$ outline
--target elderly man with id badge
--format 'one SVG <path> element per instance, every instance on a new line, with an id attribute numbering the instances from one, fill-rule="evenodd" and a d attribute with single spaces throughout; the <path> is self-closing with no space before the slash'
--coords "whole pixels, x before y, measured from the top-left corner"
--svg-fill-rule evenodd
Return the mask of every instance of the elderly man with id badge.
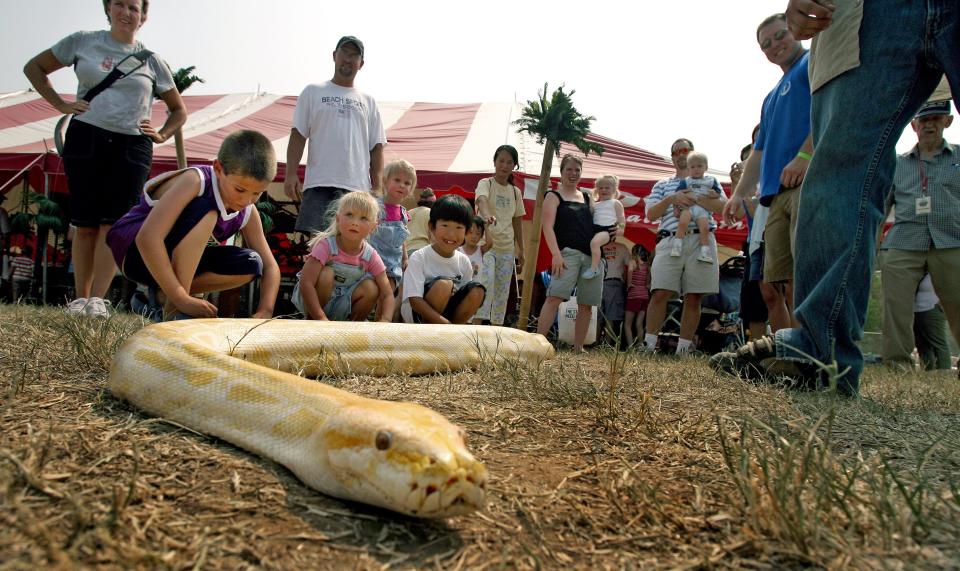
<path id="1" fill-rule="evenodd" d="M 960 146 L 946 143 L 942 133 L 954 121 L 948 100 L 929 103 L 920 109 L 910 124 L 918 137 L 918 144 L 908 152 L 897 157 L 896 170 L 891 191 L 887 199 L 887 210 L 894 208 L 894 223 L 881 244 L 880 260 L 884 298 L 884 323 L 883 360 L 890 366 L 904 365 L 912 369 L 911 353 L 914 345 L 912 327 L 914 315 L 911 302 L 925 273 L 929 273 L 955 340 L 960 341 Z"/>

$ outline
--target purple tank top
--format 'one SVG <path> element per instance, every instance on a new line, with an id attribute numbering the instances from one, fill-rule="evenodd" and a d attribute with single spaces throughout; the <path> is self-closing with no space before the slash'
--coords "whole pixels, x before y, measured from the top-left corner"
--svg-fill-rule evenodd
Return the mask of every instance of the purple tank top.
<path id="1" fill-rule="evenodd" d="M 166 172 L 146 182 L 138 203 L 111 227 L 106 240 L 118 265 L 121 266 L 127 251 L 134 242 L 139 231 L 156 201 L 150 197 L 150 192 L 160 184 L 181 173 L 191 169 L 197 171 L 201 179 L 201 192 L 185 207 L 184 211 L 202 210 L 203 212 L 216 211 L 218 215 L 212 235 L 219 242 L 226 240 L 243 228 L 254 206 L 249 206 L 241 211 L 228 213 L 220 196 L 213 167 L 203 165 L 181 170 Z"/>

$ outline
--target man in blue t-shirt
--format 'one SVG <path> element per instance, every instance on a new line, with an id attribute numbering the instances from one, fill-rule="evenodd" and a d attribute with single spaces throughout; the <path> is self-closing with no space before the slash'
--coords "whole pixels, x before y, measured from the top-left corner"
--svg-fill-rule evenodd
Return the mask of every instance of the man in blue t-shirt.
<path id="1" fill-rule="evenodd" d="M 759 183 L 761 204 L 770 208 L 764 232 L 763 251 L 763 281 L 774 286 L 767 291 L 776 293 L 766 298 L 772 331 L 798 326 L 793 314 L 793 247 L 801 184 L 813 152 L 810 125 L 811 94 L 808 73 L 808 53 L 788 30 L 784 14 L 779 13 L 766 18 L 757 28 L 757 39 L 761 49 L 769 61 L 782 69 L 784 75 L 766 97 L 762 106 L 761 121 L 753 152 L 744 165 L 742 177 L 724 211 L 725 219 L 743 217 L 742 205 Z"/>

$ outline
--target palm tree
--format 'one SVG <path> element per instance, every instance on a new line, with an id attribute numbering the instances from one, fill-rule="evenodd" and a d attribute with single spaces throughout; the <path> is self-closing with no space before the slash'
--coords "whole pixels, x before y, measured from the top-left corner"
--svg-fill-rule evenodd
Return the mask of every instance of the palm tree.
<path id="1" fill-rule="evenodd" d="M 548 86 L 546 82 L 538 100 L 528 102 L 521 115 L 514 123 L 519 126 L 518 132 L 526 132 L 535 136 L 538 143 L 545 145 L 532 224 L 532 230 L 528 235 L 523 272 L 523 287 L 517 328 L 526 330 L 530 309 L 531 297 L 541 234 L 541 213 L 544 197 L 549 184 L 554 155 L 559 157 L 561 143 L 565 142 L 573 145 L 587 155 L 592 151 L 601 156 L 604 150 L 601 145 L 586 140 L 594 117 L 581 115 L 573 106 L 572 97 L 575 91 L 565 92 L 563 84 L 547 98 Z"/>
<path id="2" fill-rule="evenodd" d="M 195 82 L 205 83 L 203 79 L 193 74 L 196 66 L 190 66 L 185 68 L 181 68 L 172 73 L 175 86 L 181 94 Z M 178 128 L 174 134 L 178 168 L 182 169 L 187 167 L 182 129 Z"/>

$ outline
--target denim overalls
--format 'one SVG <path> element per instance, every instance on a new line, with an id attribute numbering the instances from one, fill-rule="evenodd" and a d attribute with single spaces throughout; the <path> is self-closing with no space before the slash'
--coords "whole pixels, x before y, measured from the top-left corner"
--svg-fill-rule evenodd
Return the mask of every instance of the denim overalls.
<path id="1" fill-rule="evenodd" d="M 410 235 L 407 225 L 409 216 L 405 208 L 401 206 L 401 219 L 393 221 L 383 221 L 386 216 L 386 210 L 382 200 L 378 200 L 380 207 L 380 222 L 376 230 L 367 239 L 370 245 L 377 251 L 386 267 L 387 276 L 399 282 L 402 277 L 402 264 L 403 244 Z"/>
<path id="2" fill-rule="evenodd" d="M 352 309 L 352 295 L 357 286 L 364 280 L 374 277 L 362 267 L 333 260 L 339 251 L 335 236 L 331 235 L 326 238 L 330 249 L 331 259 L 325 264 L 334 270 L 334 287 L 330 297 L 323 310 L 329 320 L 336 321 L 349 320 Z M 300 278 L 302 271 L 297 274 L 298 281 L 291 296 L 291 301 L 301 313 L 307 314 L 300 292 L 301 283 Z M 364 262 L 369 262 L 375 250 L 365 240 L 360 258 Z"/>

